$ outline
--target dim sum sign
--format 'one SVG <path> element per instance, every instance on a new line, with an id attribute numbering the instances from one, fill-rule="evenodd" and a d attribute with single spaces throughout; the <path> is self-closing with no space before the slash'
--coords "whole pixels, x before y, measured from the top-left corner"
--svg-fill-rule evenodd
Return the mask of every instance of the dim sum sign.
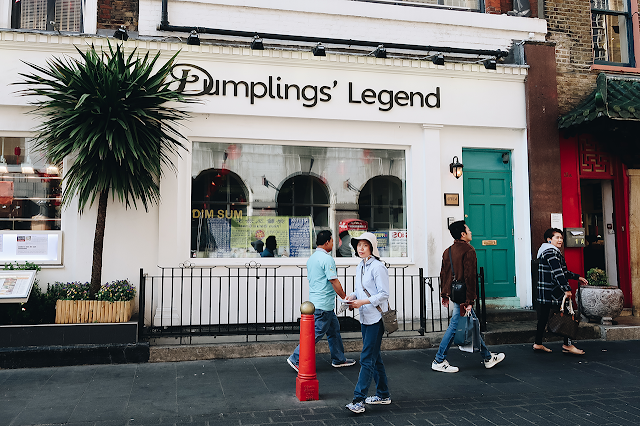
<path id="1" fill-rule="evenodd" d="M 303 107 L 312 108 L 321 103 L 331 102 L 336 96 L 334 92 L 340 85 L 338 79 L 323 84 L 301 84 L 297 82 L 286 82 L 282 77 L 269 75 L 258 81 L 249 81 L 229 79 L 216 79 L 205 69 L 194 64 L 174 64 L 171 73 L 178 85 L 174 90 L 188 96 L 246 97 L 252 106 L 262 99 L 269 99 L 287 101 L 299 101 Z M 440 108 L 441 104 L 441 91 L 440 87 L 424 90 L 391 90 L 384 88 L 376 88 L 360 87 L 350 80 L 346 85 L 348 89 L 341 100 L 352 104 L 377 106 L 380 111 L 389 111 L 395 107 Z"/>

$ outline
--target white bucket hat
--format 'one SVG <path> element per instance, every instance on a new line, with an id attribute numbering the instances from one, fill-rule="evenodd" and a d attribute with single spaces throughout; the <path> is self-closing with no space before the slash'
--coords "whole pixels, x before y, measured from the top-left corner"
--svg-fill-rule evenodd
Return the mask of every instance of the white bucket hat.
<path id="1" fill-rule="evenodd" d="M 370 242 L 372 246 L 372 254 L 376 257 L 380 257 L 377 245 L 377 237 L 373 233 L 369 232 L 365 232 L 357 237 L 351 237 L 351 244 L 357 255 L 357 247 L 358 241 L 362 240 L 366 240 Z"/>

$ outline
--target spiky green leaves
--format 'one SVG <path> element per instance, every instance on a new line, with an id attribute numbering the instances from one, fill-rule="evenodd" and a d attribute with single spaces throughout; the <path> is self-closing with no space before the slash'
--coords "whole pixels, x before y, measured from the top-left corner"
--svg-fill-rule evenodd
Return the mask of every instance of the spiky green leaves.
<path id="1" fill-rule="evenodd" d="M 80 213 L 102 190 L 107 190 L 128 207 L 140 200 L 145 208 L 159 201 L 159 182 L 164 166 L 175 169 L 172 159 L 183 147 L 183 137 L 177 127 L 178 122 L 189 117 L 185 111 L 166 105 L 170 102 L 194 102 L 167 87 L 173 82 L 170 72 L 178 53 L 162 65 L 158 65 L 160 53 L 150 58 L 148 53 L 142 57 L 136 55 L 136 49 L 127 56 L 119 44 L 114 47 L 110 43 L 108 51 L 97 52 L 93 44 L 86 53 L 76 48 L 81 58 L 54 58 L 48 61 L 46 66 L 27 64 L 36 71 L 32 74 L 21 74 L 29 88 L 20 92 L 25 96 L 38 96 L 34 112 L 42 117 L 42 123 L 38 126 L 35 147 L 43 152 L 50 161 L 59 164 L 67 157 L 73 160 L 65 175 L 66 185 L 62 200 L 66 205 L 77 193 Z"/>

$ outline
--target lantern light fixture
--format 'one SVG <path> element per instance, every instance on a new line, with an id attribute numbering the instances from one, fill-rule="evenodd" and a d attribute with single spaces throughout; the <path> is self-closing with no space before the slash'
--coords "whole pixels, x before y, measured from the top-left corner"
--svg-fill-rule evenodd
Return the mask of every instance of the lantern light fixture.
<path id="1" fill-rule="evenodd" d="M 463 165 L 459 160 L 457 156 L 453 156 L 452 163 L 450 163 L 450 171 L 456 179 L 459 179 L 462 175 L 463 169 Z"/>

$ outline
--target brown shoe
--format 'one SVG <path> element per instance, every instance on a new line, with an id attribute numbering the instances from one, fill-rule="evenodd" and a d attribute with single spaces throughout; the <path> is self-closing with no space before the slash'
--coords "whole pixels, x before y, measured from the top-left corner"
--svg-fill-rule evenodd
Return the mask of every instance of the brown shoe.
<path id="1" fill-rule="evenodd" d="M 539 345 L 539 347 L 536 347 L 536 345 L 533 346 L 533 350 L 534 352 L 545 353 L 551 353 L 552 351 L 552 350 L 542 345 Z"/>

